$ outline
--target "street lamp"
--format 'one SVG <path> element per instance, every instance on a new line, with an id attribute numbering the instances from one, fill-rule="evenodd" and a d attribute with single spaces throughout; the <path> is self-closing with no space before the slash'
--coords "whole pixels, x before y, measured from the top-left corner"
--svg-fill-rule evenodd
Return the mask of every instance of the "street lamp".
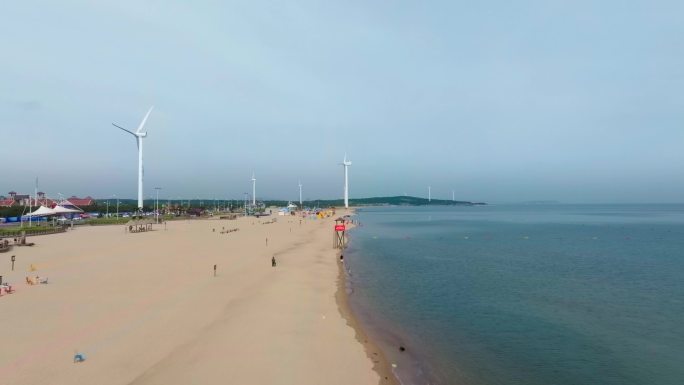
<path id="1" fill-rule="evenodd" d="M 116 212 L 116 216 L 118 219 L 119 215 L 119 198 L 115 196 L 117 195 L 115 194 L 112 196 L 115 197 L 117 201 L 116 206 L 117 207 Z"/>
<path id="2" fill-rule="evenodd" d="M 156 191 L 155 207 L 156 215 L 156 222 L 158 225 L 159 221 L 159 208 L 158 206 L 159 190 L 163 189 L 160 187 L 156 187 L 154 188 Z"/>

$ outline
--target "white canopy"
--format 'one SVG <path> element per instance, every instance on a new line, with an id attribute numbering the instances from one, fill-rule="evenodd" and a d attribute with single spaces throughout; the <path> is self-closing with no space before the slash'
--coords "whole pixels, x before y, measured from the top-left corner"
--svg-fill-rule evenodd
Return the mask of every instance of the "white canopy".
<path id="1" fill-rule="evenodd" d="M 23 216 L 28 217 L 38 217 L 56 215 L 59 213 L 50 208 L 44 206 L 40 206 L 38 209 L 31 213 L 26 214 Z"/>
<path id="2" fill-rule="evenodd" d="M 69 208 L 59 205 L 58 205 L 53 209 L 56 214 L 73 213 L 77 213 L 82 212 L 82 210 Z"/>

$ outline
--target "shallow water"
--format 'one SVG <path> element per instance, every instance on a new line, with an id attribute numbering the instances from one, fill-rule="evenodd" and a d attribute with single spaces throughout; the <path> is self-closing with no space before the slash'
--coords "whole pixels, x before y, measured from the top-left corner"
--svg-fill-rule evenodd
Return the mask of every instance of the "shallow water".
<path id="1" fill-rule="evenodd" d="M 473 207 L 389 207 L 360 209 L 357 218 L 363 225 L 352 231 L 352 245 L 345 253 L 346 266 L 351 270 L 352 306 L 398 367 L 399 374 L 407 383 L 559 385 L 572 384 L 644 384 L 679 385 L 684 383 L 684 205 L 524 205 Z M 408 347 L 403 354 L 396 349 L 399 344 Z"/>

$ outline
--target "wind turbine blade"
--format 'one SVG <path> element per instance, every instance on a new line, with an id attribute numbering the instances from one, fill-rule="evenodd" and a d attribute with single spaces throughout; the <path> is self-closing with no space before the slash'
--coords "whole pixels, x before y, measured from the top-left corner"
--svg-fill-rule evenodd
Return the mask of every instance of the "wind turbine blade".
<path id="1" fill-rule="evenodd" d="M 151 112 L 154 107 L 152 105 L 148 111 L 139 126 L 136 132 L 137 134 L 141 133 Z"/>
<path id="2" fill-rule="evenodd" d="M 137 136 L 136 134 L 124 128 L 113 123 L 112 124 L 112 125 L 126 132 L 131 134 L 132 135 Z"/>

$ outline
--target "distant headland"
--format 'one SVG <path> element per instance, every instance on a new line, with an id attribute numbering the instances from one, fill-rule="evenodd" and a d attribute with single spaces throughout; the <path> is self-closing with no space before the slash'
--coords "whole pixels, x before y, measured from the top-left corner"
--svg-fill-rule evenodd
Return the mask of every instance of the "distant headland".
<path id="1" fill-rule="evenodd" d="M 349 198 L 349 206 L 414 206 L 435 205 L 458 206 L 465 206 L 486 205 L 486 203 L 466 201 L 431 199 L 409 196 L 393 196 L 389 197 Z M 328 206 L 338 207 L 343 206 L 343 199 L 336 199 L 334 200 L 308 200 L 303 202 L 305 206 L 330 207 Z M 280 206 L 288 203 L 284 201 L 272 201 L 266 200 L 264 203 L 269 206 Z"/>

